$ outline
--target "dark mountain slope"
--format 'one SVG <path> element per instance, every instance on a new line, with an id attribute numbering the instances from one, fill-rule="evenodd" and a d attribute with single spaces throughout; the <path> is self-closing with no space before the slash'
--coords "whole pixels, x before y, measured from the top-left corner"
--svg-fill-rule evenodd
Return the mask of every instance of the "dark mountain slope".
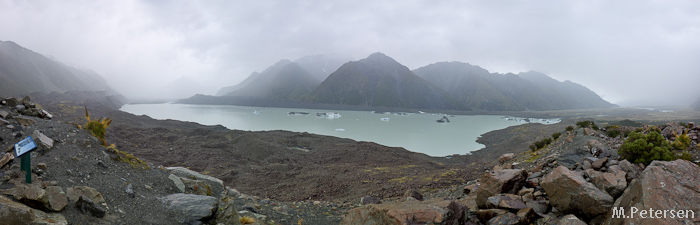
<path id="1" fill-rule="evenodd" d="M 43 92 L 48 93 L 52 92 L 81 91 L 104 91 L 109 89 L 105 80 L 96 73 L 91 71 L 68 66 L 25 48 L 11 41 L 0 41 L 0 96 L 14 96 L 26 94 L 34 92 Z"/>
<path id="2" fill-rule="evenodd" d="M 536 72 L 521 73 L 517 75 L 511 73 L 507 74 L 493 74 L 482 68 L 465 63 L 457 62 L 440 62 L 416 69 L 414 72 L 425 79 L 442 87 L 450 96 L 475 109 L 491 111 L 551 110 L 593 108 L 604 108 L 613 106 L 585 87 L 569 81 L 561 82 L 553 79 L 546 75 Z"/>
<path id="3" fill-rule="evenodd" d="M 406 67 L 400 64 L 393 59 L 381 53 L 375 53 L 366 58 L 358 61 L 346 63 L 333 73 L 305 99 L 315 102 L 321 103 L 376 106 L 422 109 L 455 109 L 459 108 L 439 87 L 417 76 Z"/>
<path id="4" fill-rule="evenodd" d="M 326 79 L 331 73 L 335 71 L 341 66 L 345 63 L 351 61 L 351 59 L 337 55 L 331 54 L 327 55 L 322 53 L 321 55 L 317 55 L 305 56 L 294 61 L 296 63 L 308 72 L 320 82 Z"/>
<path id="5" fill-rule="evenodd" d="M 320 82 L 315 79 L 312 75 L 295 63 L 288 60 L 282 60 L 259 74 L 246 86 L 227 94 L 229 96 L 243 96 L 263 98 L 274 99 L 296 99 L 311 92 L 314 88 L 318 86 Z"/>

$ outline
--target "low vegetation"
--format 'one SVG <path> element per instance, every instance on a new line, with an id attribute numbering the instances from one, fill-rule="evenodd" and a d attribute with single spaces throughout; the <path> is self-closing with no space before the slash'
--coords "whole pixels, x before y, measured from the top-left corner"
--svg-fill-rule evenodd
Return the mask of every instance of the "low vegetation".
<path id="1" fill-rule="evenodd" d="M 650 164 L 654 160 L 670 161 L 677 159 L 671 150 L 671 146 L 667 140 L 658 132 L 655 130 L 649 132 L 646 134 L 642 132 L 632 132 L 624 142 L 619 150 L 621 156 L 634 163 L 642 163 L 646 165 Z"/>
<path id="2" fill-rule="evenodd" d="M 584 120 L 586 121 L 580 121 L 575 124 L 580 128 L 591 128 L 595 130 L 599 130 L 599 128 L 594 122 L 589 120 Z"/>
<path id="3" fill-rule="evenodd" d="M 112 120 L 109 118 L 101 118 L 96 121 L 91 119 L 89 115 L 87 107 L 85 107 L 85 116 L 88 122 L 84 125 L 84 128 L 90 131 L 92 135 L 96 137 L 100 140 L 101 140 L 103 146 L 107 146 L 107 144 L 105 139 L 106 133 L 106 128 L 111 124 Z"/>
<path id="4" fill-rule="evenodd" d="M 132 167 L 137 168 L 148 169 L 150 168 L 146 162 L 126 152 L 116 149 L 116 145 L 112 144 L 108 146 L 105 138 L 106 134 L 106 130 L 113 121 L 109 118 L 101 118 L 96 121 L 91 119 L 87 107 L 85 107 L 85 116 L 88 122 L 84 126 L 92 135 L 96 137 L 102 142 L 102 146 L 106 147 L 106 151 L 111 154 L 116 155 L 116 157 L 114 157 L 117 161 L 129 163 Z"/>

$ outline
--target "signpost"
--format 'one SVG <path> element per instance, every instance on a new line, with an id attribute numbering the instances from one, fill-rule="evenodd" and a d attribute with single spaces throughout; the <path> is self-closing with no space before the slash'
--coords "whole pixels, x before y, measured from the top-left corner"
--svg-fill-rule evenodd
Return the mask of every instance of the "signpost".
<path id="1" fill-rule="evenodd" d="M 37 146 L 31 136 L 30 136 L 20 141 L 14 145 L 15 151 L 15 156 L 21 158 L 21 164 L 20 169 L 26 171 L 26 183 L 31 184 L 31 164 L 30 162 L 31 154 L 26 154 L 37 148 Z"/>

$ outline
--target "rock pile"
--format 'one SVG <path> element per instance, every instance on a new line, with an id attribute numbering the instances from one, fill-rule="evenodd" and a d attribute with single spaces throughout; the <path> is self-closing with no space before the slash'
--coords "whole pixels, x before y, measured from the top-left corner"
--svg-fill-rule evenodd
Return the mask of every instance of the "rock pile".
<path id="1" fill-rule="evenodd" d="M 695 178 L 700 172 L 698 165 L 684 160 L 666 162 L 656 161 L 645 168 L 643 164 L 635 165 L 617 156 L 616 147 L 619 138 L 610 138 L 592 130 L 585 134 L 559 139 L 564 143 L 586 143 L 582 152 L 575 150 L 566 153 L 552 151 L 550 155 L 542 158 L 529 171 L 517 163 L 502 164 L 512 162 L 513 154 L 507 154 L 498 159 L 501 164 L 482 175 L 480 180 L 471 182 L 464 186 L 464 193 L 455 199 L 428 199 L 423 202 L 411 201 L 366 205 L 349 211 L 341 224 L 691 224 L 700 222 L 700 216 L 691 213 L 700 213 L 700 183 Z M 687 128 L 667 126 L 663 129 L 677 129 L 681 132 L 692 133 L 696 127 L 691 122 Z M 650 217 L 651 213 L 666 213 L 666 217 Z M 580 157 L 567 163 L 573 156 Z"/>

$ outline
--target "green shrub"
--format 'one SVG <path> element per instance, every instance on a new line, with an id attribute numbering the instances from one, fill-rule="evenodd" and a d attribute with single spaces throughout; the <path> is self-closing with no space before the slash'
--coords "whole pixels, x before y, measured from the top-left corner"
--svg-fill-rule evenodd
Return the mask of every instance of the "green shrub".
<path id="1" fill-rule="evenodd" d="M 618 129 L 608 129 L 606 132 L 607 136 L 610 137 L 614 138 L 621 135 L 622 134 L 620 130 Z"/>
<path id="2" fill-rule="evenodd" d="M 577 126 L 581 128 L 590 127 L 593 122 L 588 120 L 584 121 L 580 121 L 576 123 Z"/>
<path id="3" fill-rule="evenodd" d="M 653 160 L 661 160 L 668 161 L 677 159 L 671 151 L 671 146 L 662 135 L 655 131 L 652 131 L 648 134 L 644 134 L 640 132 L 634 132 L 629 135 L 628 139 L 626 139 L 619 150 L 621 156 L 634 163 L 642 163 L 646 165 L 650 164 Z"/>
<path id="4" fill-rule="evenodd" d="M 680 150 L 684 150 L 690 147 L 691 140 L 689 136 L 687 134 L 683 134 L 681 135 L 676 135 L 676 140 L 670 145 L 674 148 Z"/>
<path id="5" fill-rule="evenodd" d="M 687 161 L 691 161 L 692 163 L 692 155 L 690 154 L 686 151 L 685 150 L 679 158 Z"/>
<path id="6" fill-rule="evenodd" d="M 595 124 L 592 124 L 591 127 L 592 129 L 597 131 L 597 130 L 601 129 Z"/>
<path id="7" fill-rule="evenodd" d="M 95 121 L 90 118 L 87 108 L 85 106 L 85 115 L 88 122 L 84 125 L 85 129 L 89 130 L 91 133 L 93 135 L 102 141 L 102 145 L 107 147 L 106 139 L 105 141 L 106 132 L 106 128 L 111 124 L 112 120 L 109 118 L 100 118 L 99 120 Z"/>
<path id="8" fill-rule="evenodd" d="M 570 132 L 574 130 L 574 127 L 572 126 L 568 126 L 565 128 L 567 129 L 565 130 Z"/>
<path id="9" fill-rule="evenodd" d="M 551 135 L 554 140 L 557 140 L 561 135 L 561 133 L 559 132 L 555 132 L 557 133 L 554 133 Z"/>
<path id="10" fill-rule="evenodd" d="M 627 119 L 626 119 L 615 123 L 614 124 L 621 126 L 639 127 L 641 127 L 644 125 L 641 123 L 637 122 Z"/>

